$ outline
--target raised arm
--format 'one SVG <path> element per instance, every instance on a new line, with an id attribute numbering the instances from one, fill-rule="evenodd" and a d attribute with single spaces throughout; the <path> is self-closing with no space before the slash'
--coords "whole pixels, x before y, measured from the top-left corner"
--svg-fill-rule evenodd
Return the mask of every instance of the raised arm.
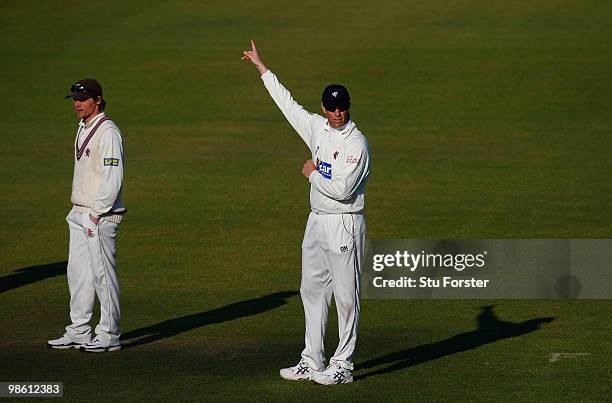
<path id="1" fill-rule="evenodd" d="M 248 60 L 255 65 L 260 73 L 265 86 L 271 96 L 283 114 L 297 133 L 298 133 L 310 149 L 311 145 L 312 125 L 315 119 L 326 120 L 322 117 L 307 111 L 293 99 L 290 93 L 280 82 L 276 76 L 264 64 L 258 52 L 254 41 L 251 41 L 252 50 L 243 52 L 242 60 Z"/>

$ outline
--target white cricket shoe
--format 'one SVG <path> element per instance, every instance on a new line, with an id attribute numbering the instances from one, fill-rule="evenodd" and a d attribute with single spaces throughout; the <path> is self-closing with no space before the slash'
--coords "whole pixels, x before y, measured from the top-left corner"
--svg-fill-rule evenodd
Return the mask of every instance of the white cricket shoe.
<path id="1" fill-rule="evenodd" d="M 58 339 L 48 340 L 47 345 L 49 348 L 56 349 L 70 349 L 72 348 L 79 349 L 80 347 L 85 345 L 85 342 L 76 342 L 71 339 L 66 335 L 64 335 Z"/>
<path id="2" fill-rule="evenodd" d="M 283 379 L 290 380 L 310 380 L 315 370 L 308 365 L 304 359 L 301 359 L 299 363 L 292 367 L 280 369 L 280 375 Z"/>
<path id="3" fill-rule="evenodd" d="M 324 385 L 341 384 L 349 383 L 353 382 L 353 377 L 351 371 L 342 367 L 334 362 L 329 365 L 326 370 L 319 372 L 314 372 L 312 379 L 316 383 Z"/>
<path id="4" fill-rule="evenodd" d="M 108 343 L 102 340 L 96 336 L 92 341 L 81 346 L 80 350 L 84 352 L 107 352 L 116 351 L 121 349 L 121 345 L 119 341 L 113 343 L 113 342 Z"/>

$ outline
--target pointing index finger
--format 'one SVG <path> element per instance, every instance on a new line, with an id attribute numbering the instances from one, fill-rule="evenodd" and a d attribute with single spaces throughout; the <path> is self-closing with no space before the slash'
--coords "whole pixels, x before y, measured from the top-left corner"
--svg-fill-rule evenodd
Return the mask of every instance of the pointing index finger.
<path id="1" fill-rule="evenodd" d="M 254 40 L 251 40 L 252 51 L 256 52 L 257 51 L 256 46 Z"/>

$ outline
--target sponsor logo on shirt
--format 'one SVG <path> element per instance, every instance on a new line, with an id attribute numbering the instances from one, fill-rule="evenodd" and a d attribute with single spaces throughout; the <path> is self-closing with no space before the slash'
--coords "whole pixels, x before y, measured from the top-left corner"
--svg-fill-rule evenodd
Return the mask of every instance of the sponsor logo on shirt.
<path id="1" fill-rule="evenodd" d="M 327 179 L 332 179 L 332 168 L 331 164 L 323 161 L 322 161 L 317 165 L 317 169 L 321 175 Z"/>
<path id="2" fill-rule="evenodd" d="M 117 167 L 119 164 L 119 159 L 115 158 L 104 158 L 104 166 L 112 166 Z"/>
<path id="3" fill-rule="evenodd" d="M 359 163 L 359 158 L 356 157 L 352 155 L 349 155 L 347 158 L 346 163 L 349 164 L 355 164 Z"/>

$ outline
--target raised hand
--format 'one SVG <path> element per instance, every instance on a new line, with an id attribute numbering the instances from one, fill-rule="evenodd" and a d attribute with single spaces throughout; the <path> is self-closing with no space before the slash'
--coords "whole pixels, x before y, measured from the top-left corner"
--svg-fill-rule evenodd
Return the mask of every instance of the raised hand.
<path id="1" fill-rule="evenodd" d="M 254 41 L 251 39 L 251 47 L 252 47 L 251 51 L 245 50 L 241 59 L 242 60 L 248 60 L 255 65 L 261 74 L 265 73 L 268 69 L 264 64 L 259 55 Z"/>

